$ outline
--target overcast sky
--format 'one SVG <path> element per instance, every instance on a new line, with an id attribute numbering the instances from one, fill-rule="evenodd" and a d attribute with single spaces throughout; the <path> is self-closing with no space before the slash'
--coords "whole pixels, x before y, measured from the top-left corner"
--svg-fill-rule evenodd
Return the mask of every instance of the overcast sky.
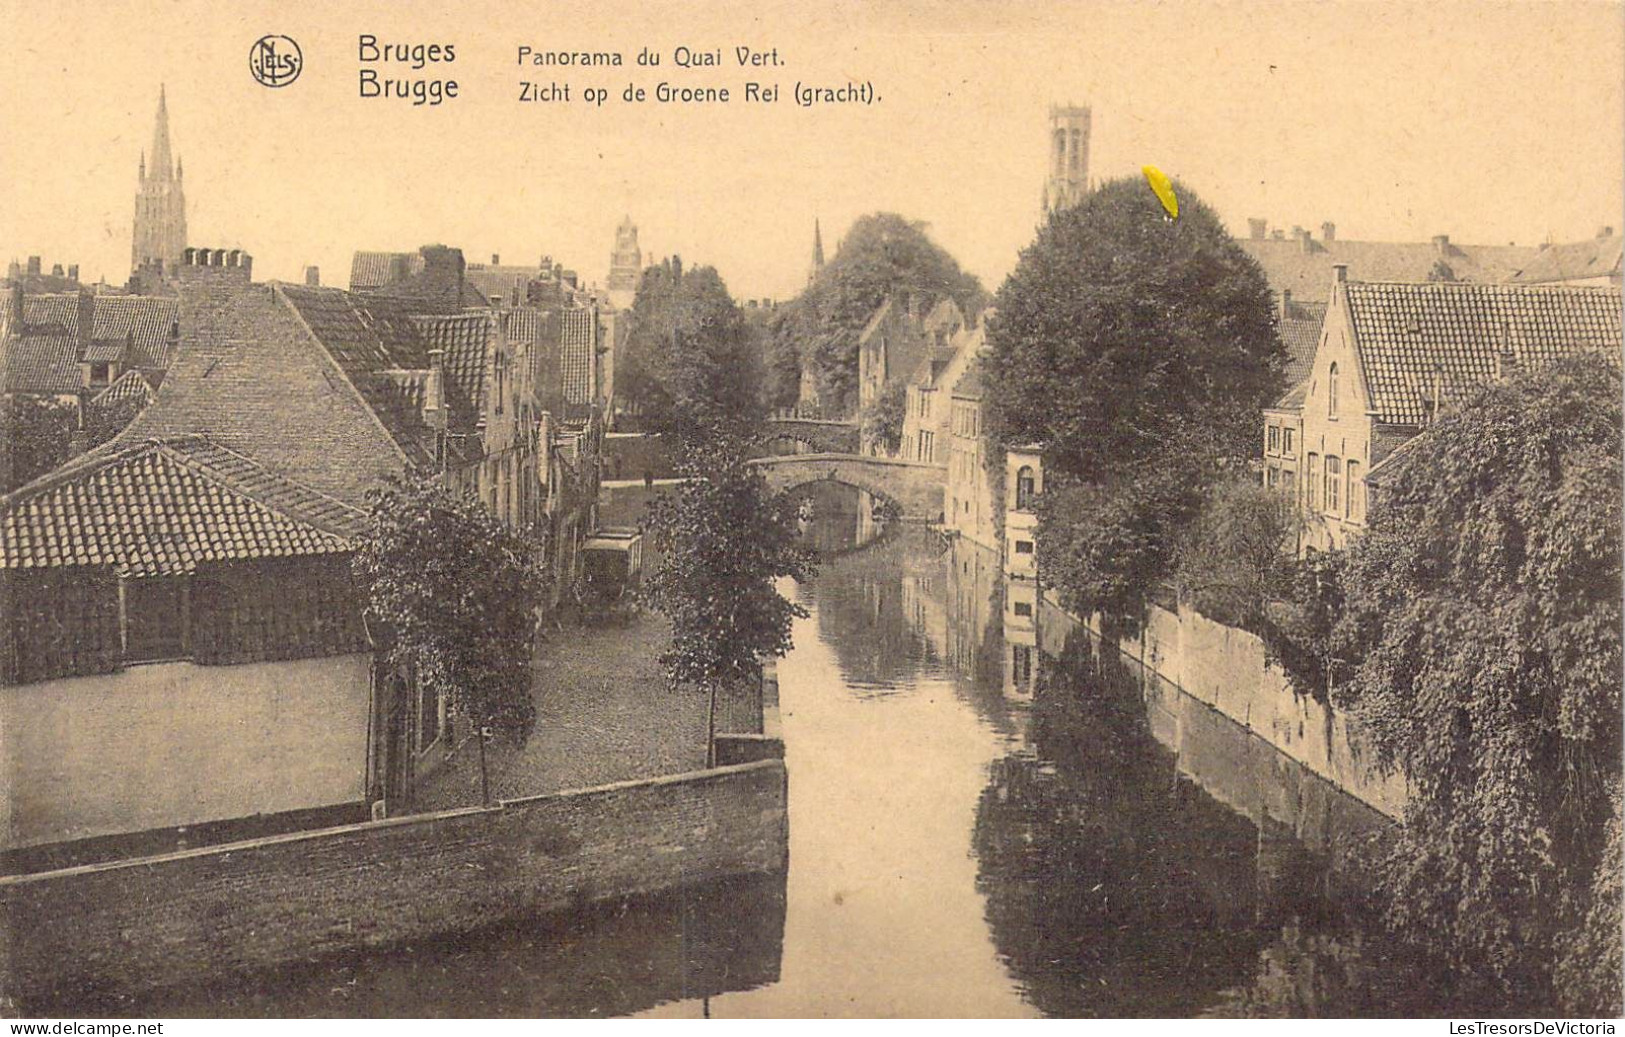
<path id="1" fill-rule="evenodd" d="M 857 215 L 887 209 L 926 222 L 937 240 L 994 289 L 1034 233 L 1045 169 L 1047 106 L 1057 101 L 1092 105 L 1092 176 L 1125 175 L 1150 162 L 1199 192 L 1240 233 L 1251 215 L 1316 228 L 1329 219 L 1344 239 L 1420 240 L 1442 232 L 1465 244 L 1571 240 L 1623 222 L 1625 25 L 1619 4 L 1181 4 L 852 2 L 656 5 L 648 2 L 403 4 L 143 3 L 139 14 L 71 0 L 7 2 L 1 83 L 7 133 L 0 164 L 9 199 L 0 210 L 0 256 L 80 263 L 87 278 L 126 279 L 138 155 L 149 146 L 159 83 L 167 84 L 173 144 L 185 163 L 191 244 L 249 250 L 259 278 L 299 279 L 303 264 L 320 264 L 325 283 L 345 284 L 354 248 L 408 250 L 433 240 L 461 247 L 470 260 L 532 262 L 545 252 L 601 282 L 621 215 L 638 222 L 645 250 L 716 265 L 738 297 L 788 297 L 804 284 L 816 216 L 829 248 Z M 874 82 L 877 106 L 804 111 L 785 99 L 775 106 L 543 105 L 516 101 L 522 78 L 622 89 L 629 82 L 728 85 L 737 95 L 747 78 L 780 84 Z M 436 109 L 358 97 L 357 34 L 389 42 L 455 44 L 456 62 L 419 71 L 396 65 L 381 75 L 456 78 L 463 96 Z M 518 47 L 663 52 L 661 69 L 534 69 L 515 64 Z M 248 74 L 250 43 L 269 32 L 298 40 L 306 71 L 286 89 L 265 89 Z M 696 48 L 778 47 L 784 67 L 752 72 L 671 68 L 676 46 Z"/>

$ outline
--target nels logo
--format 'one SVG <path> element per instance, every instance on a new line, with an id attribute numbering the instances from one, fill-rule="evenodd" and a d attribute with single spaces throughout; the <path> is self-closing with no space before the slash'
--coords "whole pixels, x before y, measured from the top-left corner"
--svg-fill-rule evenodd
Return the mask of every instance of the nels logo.
<path id="1" fill-rule="evenodd" d="M 280 35 L 265 35 L 255 42 L 251 49 L 249 61 L 251 73 L 258 82 L 267 87 L 278 88 L 289 85 L 299 77 L 303 67 L 302 53 L 297 43 L 289 37 Z"/>

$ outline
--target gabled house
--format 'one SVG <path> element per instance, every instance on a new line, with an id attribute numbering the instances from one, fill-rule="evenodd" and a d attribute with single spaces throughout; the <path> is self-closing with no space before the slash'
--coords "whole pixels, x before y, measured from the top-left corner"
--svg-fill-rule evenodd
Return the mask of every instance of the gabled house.
<path id="1" fill-rule="evenodd" d="M 1625 252 L 1625 239 L 1612 226 L 1605 226 L 1589 241 L 1542 246 L 1538 254 L 1511 278 L 1515 284 L 1562 284 L 1567 285 L 1620 286 L 1622 282 L 1622 256 Z"/>
<path id="2" fill-rule="evenodd" d="M 1440 411 L 1458 402 L 1475 386 L 1579 352 L 1618 353 L 1622 342 L 1620 288 L 1456 283 L 1411 284 L 1350 281 L 1341 267 L 1335 270 L 1329 306 L 1302 404 L 1302 474 L 1299 498 L 1310 521 L 1304 548 L 1318 550 L 1341 547 L 1364 527 L 1368 506 L 1366 476 L 1399 446 L 1429 426 Z"/>
<path id="3" fill-rule="evenodd" d="M 297 826 L 362 817 L 368 781 L 370 653 L 349 565 L 352 540 L 366 529 L 365 513 L 202 435 L 107 444 L 0 499 L 0 726 L 5 738 L 2 850 L 254 819 L 261 831 L 297 814 Z"/>
<path id="4" fill-rule="evenodd" d="M 1302 408 L 1326 310 L 1325 304 L 1298 302 L 1288 290 L 1281 292 L 1278 325 L 1288 358 L 1282 377 L 1289 389 L 1282 397 L 1264 409 L 1264 484 L 1295 498 L 1298 493 L 1299 450 L 1302 440 Z"/>
<path id="5" fill-rule="evenodd" d="M 900 453 L 904 459 L 945 465 L 949 463 L 954 413 L 951 396 L 955 384 L 979 354 L 985 344 L 985 334 L 980 326 L 968 329 L 960 325 L 954 333 L 944 336 L 934 335 L 930 345 L 906 383 L 904 419 Z"/>
<path id="6" fill-rule="evenodd" d="M 887 298 L 875 311 L 857 339 L 858 371 L 858 406 L 860 410 L 874 402 L 892 385 L 910 376 L 933 350 L 945 348 L 949 340 L 965 326 L 965 317 L 951 298 L 941 298 L 922 314 L 919 298 L 913 294 Z"/>

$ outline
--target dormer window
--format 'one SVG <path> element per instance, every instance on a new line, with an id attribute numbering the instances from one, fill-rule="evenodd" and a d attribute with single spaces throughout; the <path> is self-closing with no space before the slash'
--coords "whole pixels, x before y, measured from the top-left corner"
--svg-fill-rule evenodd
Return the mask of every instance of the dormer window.
<path id="1" fill-rule="evenodd" d="M 110 363 L 91 363 L 90 368 L 90 387 L 106 387 L 110 382 Z"/>

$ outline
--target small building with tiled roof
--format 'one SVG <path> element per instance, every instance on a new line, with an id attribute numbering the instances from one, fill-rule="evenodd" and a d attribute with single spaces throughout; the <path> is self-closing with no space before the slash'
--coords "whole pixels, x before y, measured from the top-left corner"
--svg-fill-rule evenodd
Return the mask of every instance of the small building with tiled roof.
<path id="1" fill-rule="evenodd" d="M 7 777 L 13 792 L 0 847 L 7 850 L 283 814 L 349 819 L 365 812 L 371 656 L 349 558 L 368 521 L 364 513 L 205 436 L 106 444 L 0 499 L 0 722 L 7 740 Z M 108 746 L 133 746 L 141 750 L 109 753 Z"/>
<path id="2" fill-rule="evenodd" d="M 1297 495 L 1312 520 L 1305 545 L 1317 549 L 1339 547 L 1365 526 L 1367 474 L 1399 445 L 1429 426 L 1440 411 L 1457 403 L 1476 386 L 1586 351 L 1618 356 L 1622 347 L 1621 293 L 1618 287 L 1582 287 L 1446 282 L 1427 284 L 1353 282 L 1340 267 L 1335 274 L 1325 324 L 1302 402 L 1301 478 Z"/>

